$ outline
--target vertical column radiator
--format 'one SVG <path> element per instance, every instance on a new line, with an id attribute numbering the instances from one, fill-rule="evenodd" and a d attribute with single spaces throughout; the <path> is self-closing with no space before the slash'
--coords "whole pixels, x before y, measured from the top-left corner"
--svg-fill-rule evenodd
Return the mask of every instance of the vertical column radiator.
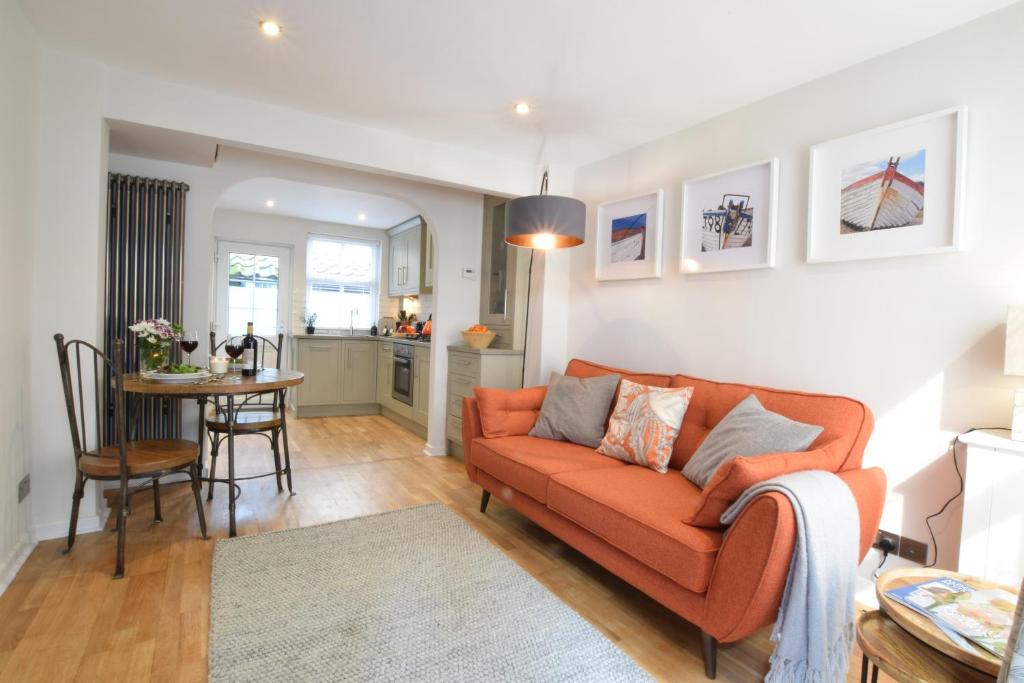
<path id="1" fill-rule="evenodd" d="M 127 328 L 136 321 L 145 318 L 164 318 L 172 322 L 182 323 L 183 262 L 186 194 L 190 187 L 185 183 L 115 174 L 108 177 L 108 218 L 106 259 L 105 330 L 104 348 L 108 355 L 113 353 L 114 342 L 119 338 L 125 341 L 126 371 L 138 371 L 138 354 L 133 334 Z M 141 403 L 141 413 L 132 413 L 132 430 L 140 439 L 179 438 L 182 429 L 179 401 L 146 397 Z"/>

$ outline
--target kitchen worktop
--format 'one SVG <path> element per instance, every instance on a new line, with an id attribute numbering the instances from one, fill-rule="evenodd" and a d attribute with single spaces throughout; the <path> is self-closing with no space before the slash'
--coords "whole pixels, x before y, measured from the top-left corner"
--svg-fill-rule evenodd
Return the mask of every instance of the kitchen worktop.
<path id="1" fill-rule="evenodd" d="M 388 341 L 407 344 L 424 347 L 430 347 L 432 342 L 406 339 L 400 337 L 362 334 L 354 334 L 356 335 L 340 334 L 296 334 L 290 335 L 296 339 L 344 340 L 377 341 Z"/>
<path id="2" fill-rule="evenodd" d="M 447 350 L 463 353 L 483 355 L 496 355 L 521 356 L 525 353 L 521 348 L 520 350 L 496 348 L 488 348 L 478 349 L 463 345 L 448 345 Z"/>

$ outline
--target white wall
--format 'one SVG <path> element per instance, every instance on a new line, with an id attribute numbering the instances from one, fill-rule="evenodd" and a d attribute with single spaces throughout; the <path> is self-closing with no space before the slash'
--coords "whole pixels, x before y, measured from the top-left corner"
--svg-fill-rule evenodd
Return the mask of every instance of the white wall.
<path id="1" fill-rule="evenodd" d="M 101 111 L 104 88 L 104 73 L 93 63 L 43 49 L 38 127 L 38 144 L 36 224 L 31 283 L 32 320 L 31 377 L 33 516 L 37 537 L 47 538 L 66 534 L 74 479 L 74 462 L 52 336 L 56 333 L 97 343 L 102 337 L 103 253 L 105 236 L 106 199 L 107 127 L 103 119 L 90 113 Z M 98 529 L 102 521 L 94 484 L 89 483 L 81 506 L 79 530 L 87 531 Z"/>
<path id="2" fill-rule="evenodd" d="M 5 84 L 0 104 L 0 267 L 0 316 L 4 327 L 0 340 L 0 419 L 0 582 L 1 592 L 31 545 L 31 498 L 19 504 L 16 495 L 18 483 L 30 470 L 29 408 L 30 380 L 28 364 L 20 360 L 28 357 L 30 349 L 30 296 L 28 285 L 31 281 L 32 226 L 35 216 L 34 204 L 38 106 L 39 52 L 34 33 L 15 0 L 0 0 L 0 83 Z"/>
<path id="3" fill-rule="evenodd" d="M 869 403 L 878 421 L 865 463 L 885 467 L 891 485 L 882 527 L 927 541 L 924 519 L 958 488 L 946 446 L 951 436 L 970 427 L 1008 425 L 1012 390 L 1021 381 L 1002 377 L 1003 327 L 1006 305 L 1024 303 L 1024 223 L 1019 206 L 1024 137 L 1020 116 L 1024 108 L 1024 5 L 1017 5 L 956 30 L 824 78 L 576 171 L 575 192 L 588 203 L 588 243 L 572 253 L 569 354 L 637 369 L 682 372 L 703 377 L 851 395 Z M 804 263 L 809 145 L 959 104 L 969 106 L 966 213 L 963 226 L 968 242 L 964 253 L 814 265 Z M 782 160 L 777 267 L 773 270 L 693 275 L 678 274 L 681 181 L 773 156 Z M 597 283 L 594 278 L 594 220 L 597 203 L 658 188 L 666 189 L 665 276 L 659 280 Z M 940 565 L 956 566 L 960 502 L 935 523 L 940 545 Z"/>
<path id="4" fill-rule="evenodd" d="M 355 238 L 380 242 L 380 268 L 382 281 L 380 289 L 378 318 L 387 315 L 395 315 L 398 300 L 387 297 L 388 239 L 386 230 L 310 220 L 293 217 L 218 208 L 213 216 L 213 236 L 217 239 L 273 244 L 290 247 L 292 255 L 291 265 L 290 300 L 291 304 L 289 333 L 304 333 L 303 318 L 305 311 L 306 279 L 306 251 L 308 238 L 313 234 Z"/>

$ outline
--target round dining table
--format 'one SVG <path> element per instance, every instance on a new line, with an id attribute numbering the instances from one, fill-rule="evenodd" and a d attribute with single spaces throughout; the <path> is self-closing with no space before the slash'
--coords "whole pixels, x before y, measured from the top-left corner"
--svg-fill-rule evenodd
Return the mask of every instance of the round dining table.
<path id="1" fill-rule="evenodd" d="M 199 407 L 198 434 L 200 470 L 204 464 L 204 435 L 207 406 L 211 398 L 223 398 L 226 405 L 224 409 L 228 448 L 228 479 L 203 478 L 212 485 L 217 482 L 229 484 L 229 533 L 231 537 L 237 536 L 235 512 L 237 492 L 234 457 L 234 428 L 237 423 L 239 413 L 257 397 L 276 392 L 281 412 L 281 434 L 285 451 L 289 452 L 285 400 L 286 390 L 303 382 L 304 374 L 298 371 L 263 368 L 254 376 L 244 376 L 239 373 L 232 373 L 194 382 L 171 383 L 154 381 L 134 373 L 124 375 L 123 384 L 125 392 L 136 395 L 140 399 L 145 395 L 178 399 L 197 400 Z M 286 474 L 290 492 L 292 481 L 290 458 L 286 458 L 287 464 L 283 471 L 273 472 L 257 476 L 265 476 Z"/>

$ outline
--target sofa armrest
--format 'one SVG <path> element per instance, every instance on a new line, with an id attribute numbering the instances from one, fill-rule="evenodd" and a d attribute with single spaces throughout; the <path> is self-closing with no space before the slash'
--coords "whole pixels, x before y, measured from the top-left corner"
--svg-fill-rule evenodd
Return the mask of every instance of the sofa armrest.
<path id="1" fill-rule="evenodd" d="M 841 472 L 837 474 L 850 488 L 857 504 L 860 517 L 860 558 L 862 561 L 874 542 L 879 526 L 884 504 L 886 491 L 886 476 L 882 468 L 857 469 Z"/>
<path id="2" fill-rule="evenodd" d="M 743 638 L 761 627 L 774 622 L 786 582 L 795 541 L 796 527 L 794 511 L 788 499 L 782 494 L 773 492 L 759 496 L 751 502 L 729 529 L 718 555 L 707 594 L 702 629 L 722 642 L 732 642 Z M 878 526 L 885 494 L 885 475 L 879 468 L 865 470 L 850 470 L 837 475 L 851 488 L 860 514 L 860 547 L 862 558 L 870 546 Z"/>
<path id="3" fill-rule="evenodd" d="M 477 399 L 473 397 L 463 397 L 462 402 L 462 430 L 464 466 L 471 481 L 476 481 L 476 473 L 477 469 L 472 463 L 472 447 L 474 439 L 483 436 Z"/>

